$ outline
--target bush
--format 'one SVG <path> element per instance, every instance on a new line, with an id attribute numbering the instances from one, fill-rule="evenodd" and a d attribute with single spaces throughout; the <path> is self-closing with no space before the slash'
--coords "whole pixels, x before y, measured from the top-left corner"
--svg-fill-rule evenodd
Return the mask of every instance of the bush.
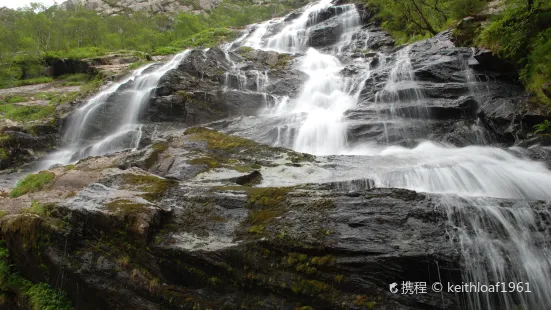
<path id="1" fill-rule="evenodd" d="M 48 284 L 46 283 L 41 283 L 35 284 L 19 275 L 18 273 L 13 272 L 8 260 L 9 256 L 9 252 L 4 242 L 0 240 L 0 288 L 4 291 L 13 291 L 28 298 L 29 304 L 32 310 L 70 310 L 74 309 L 71 305 L 65 293 L 57 291 Z"/>
<path id="2" fill-rule="evenodd" d="M 231 29 L 223 28 L 218 28 L 214 29 L 207 29 L 200 32 L 187 38 L 187 39 L 175 42 L 172 46 L 181 48 L 198 47 L 211 47 L 221 43 L 225 41 L 229 41 L 235 38 L 239 35 L 239 32 Z"/>
<path id="3" fill-rule="evenodd" d="M 528 57 L 527 64 L 521 72 L 521 78 L 529 90 L 535 93 L 542 102 L 551 103 L 551 100 L 542 92 L 542 88 L 545 83 L 551 82 L 551 27 L 545 31 L 540 33 L 532 46 L 532 51 Z"/>
<path id="4" fill-rule="evenodd" d="M 452 17 L 457 19 L 461 19 L 465 17 L 470 16 L 479 12 L 486 6 L 486 2 L 482 0 L 455 0 L 451 2 L 450 8 L 452 13 Z"/>
<path id="5" fill-rule="evenodd" d="M 541 102 L 551 103 L 549 99 L 543 94 L 541 88 L 544 83 L 551 81 L 551 3 L 534 1 L 534 8 L 528 8 L 523 1 L 510 1 L 504 11 L 498 16 L 486 27 L 482 31 L 477 39 L 477 43 L 492 50 L 501 58 L 513 64 L 520 72 L 520 78 L 528 90 L 533 91 Z"/>
<path id="6" fill-rule="evenodd" d="M 54 179 L 55 175 L 53 172 L 46 171 L 42 171 L 36 174 L 31 174 L 27 176 L 22 180 L 18 182 L 15 188 L 11 191 L 10 196 L 11 198 L 15 198 L 26 194 L 38 191 L 42 189 Z"/>
<path id="7" fill-rule="evenodd" d="M 31 285 L 25 294 L 29 299 L 30 305 L 33 310 L 69 310 L 74 309 L 69 303 L 65 294 L 57 291 L 52 288 L 49 284 L 45 283 L 40 283 L 35 285 Z"/>

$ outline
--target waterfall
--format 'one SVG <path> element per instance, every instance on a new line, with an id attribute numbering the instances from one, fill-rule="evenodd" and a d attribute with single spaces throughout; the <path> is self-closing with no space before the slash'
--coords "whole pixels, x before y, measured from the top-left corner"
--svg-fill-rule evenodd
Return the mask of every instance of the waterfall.
<path id="1" fill-rule="evenodd" d="M 519 157 L 509 149 L 491 146 L 480 126 L 473 125 L 471 129 L 477 140 L 477 145 L 457 147 L 443 141 L 430 140 L 430 95 L 422 91 L 412 63 L 412 45 L 384 53 L 368 51 L 370 44 L 377 36 L 362 27 L 359 13 L 353 4 L 333 6 L 332 0 L 320 0 L 305 7 L 298 16 L 278 18 L 248 27 L 242 36 L 222 48 L 230 67 L 221 80 L 224 96 L 231 91 L 261 94 L 258 105 L 265 108 L 255 117 L 240 118 L 243 136 L 253 133 L 254 137 L 274 135 L 272 145 L 287 147 L 302 152 L 331 157 L 339 168 L 326 174 L 311 172 L 315 176 L 302 182 L 332 182 L 341 190 L 363 190 L 374 187 L 402 188 L 427 193 L 438 210 L 447 215 L 447 224 L 450 241 L 461 252 L 463 281 L 487 284 L 517 282 L 530 282 L 532 293 L 469 293 L 461 297 L 463 307 L 470 309 L 545 309 L 551 305 L 551 269 L 550 232 L 544 230 L 542 223 L 551 221 L 548 203 L 535 200 L 551 201 L 551 173 L 544 163 Z M 89 100 L 71 115 L 64 138 L 65 147 L 44 159 L 43 167 L 73 162 L 91 155 L 101 155 L 128 148 L 138 148 L 143 132 L 140 115 L 162 76 L 179 65 L 190 53 L 185 51 L 163 65 L 148 65 L 133 72 L 126 78 L 113 84 Z M 293 54 L 296 59 L 293 64 L 295 70 L 306 77 L 297 93 L 287 96 L 269 94 L 269 87 L 278 77 L 238 61 L 239 57 L 230 53 L 242 46 L 273 52 Z M 331 28 L 339 36 L 324 48 L 313 47 L 311 39 L 327 19 L 332 19 Z M 353 141 L 350 133 L 356 124 L 368 125 L 367 141 Z M 476 88 L 470 87 L 478 81 L 465 64 L 465 79 L 473 97 L 481 96 Z M 110 128 L 100 128 L 93 122 L 108 117 Z M 366 83 L 371 79 L 372 93 L 362 98 Z M 376 54 L 378 64 L 374 66 L 365 54 Z M 364 112 L 360 116 L 350 117 L 354 110 Z M 331 7 L 333 16 L 324 15 Z"/>
<path id="2" fill-rule="evenodd" d="M 108 88 L 89 99 L 85 104 L 74 111 L 71 116 L 63 138 L 65 145 L 61 150 L 47 156 L 39 166 L 44 169 L 56 164 L 67 164 L 89 156 L 101 155 L 127 148 L 137 148 L 142 135 L 142 126 L 139 122 L 139 117 L 150 97 L 151 91 L 155 89 L 161 77 L 176 67 L 188 56 L 189 50 L 174 56 L 172 60 L 160 66 L 147 65 L 134 71 L 127 77 L 117 82 L 112 83 Z M 119 124 L 112 130 L 96 138 L 94 122 L 98 117 L 102 118 L 102 112 L 110 103 L 110 99 L 116 93 L 123 99 L 115 104 L 122 106 L 114 115 L 110 115 L 113 119 L 114 124 Z M 94 137 L 89 141 L 88 136 Z"/>
<path id="3" fill-rule="evenodd" d="M 335 172 L 331 180 L 347 181 L 351 190 L 357 189 L 359 181 L 368 186 L 402 188 L 434 194 L 435 205 L 447 215 L 451 242 L 460 249 L 462 256 L 463 281 L 487 284 L 517 282 L 530 282 L 532 293 L 468 293 L 461 297 L 463 307 L 470 309 L 545 309 L 551 305 L 551 267 L 550 234 L 541 228 L 541 223 L 550 220 L 547 205 L 542 205 L 541 210 L 532 209 L 527 202 L 537 200 L 551 200 L 551 173 L 543 163 L 517 157 L 513 152 L 505 149 L 480 145 L 489 143 L 480 126 L 473 125 L 471 129 L 478 145 L 460 148 L 427 139 L 430 132 L 417 124 L 430 121 L 431 116 L 427 107 L 431 100 L 418 87 L 410 57 L 412 45 L 400 49 L 391 62 L 388 57 L 378 53 L 380 71 L 388 70 L 388 77 L 382 88 L 364 109 L 372 112 L 373 119 L 363 121 L 384 126 L 385 143 L 374 142 L 354 145 L 348 139 L 349 126 L 354 122 L 346 119 L 346 113 L 358 106 L 360 91 L 374 69 L 360 58 L 353 60 L 348 56 L 359 48 L 367 48 L 371 35 L 359 24 L 359 16 L 354 6 L 341 6 L 339 18 L 341 35 L 332 47 L 318 49 L 309 46 L 309 36 L 319 17 L 320 11 L 331 7 L 331 1 L 322 0 L 305 8 L 300 16 L 286 23 L 284 19 L 276 19 L 249 27 L 249 35 L 241 38 L 237 44 L 259 49 L 288 53 L 301 53 L 295 67 L 308 76 L 297 96 L 280 101 L 278 105 L 262 113 L 259 130 L 267 131 L 266 124 L 274 124 L 277 135 L 274 144 L 317 155 L 356 155 L 358 159 L 351 161 L 349 170 Z M 477 80 L 466 65 L 465 78 L 473 98 L 481 94 L 470 86 Z M 417 139 L 418 143 L 408 148 L 398 144 L 390 136 Z M 358 70 L 352 74 L 343 74 L 349 64 L 353 64 Z M 503 205 L 498 198 L 511 199 L 511 204 Z M 534 231 L 538 232 L 540 239 L 531 240 Z"/>

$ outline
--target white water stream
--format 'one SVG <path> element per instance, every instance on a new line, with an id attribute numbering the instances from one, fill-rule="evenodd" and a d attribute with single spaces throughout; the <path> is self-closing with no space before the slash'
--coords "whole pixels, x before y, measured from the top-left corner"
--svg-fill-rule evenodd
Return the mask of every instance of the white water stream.
<path id="1" fill-rule="evenodd" d="M 361 70 L 352 74 L 342 75 L 347 64 L 343 54 L 356 50 L 356 42 L 364 40 L 363 48 L 370 39 L 369 33 L 361 28 L 360 17 L 354 5 L 341 5 L 339 17 L 341 36 L 334 46 L 320 50 L 308 46 L 311 27 L 317 23 L 320 11 L 331 6 L 331 0 L 322 0 L 306 7 L 301 15 L 286 23 L 282 17 L 249 27 L 252 31 L 226 47 L 226 52 L 233 46 L 243 45 L 258 49 L 288 53 L 301 53 L 295 67 L 307 75 L 298 96 L 277 98 L 265 93 L 270 80 L 267 73 L 258 71 L 249 77 L 235 65 L 226 75 L 226 89 L 235 84 L 238 90 L 264 93 L 265 103 L 273 102 L 275 106 L 267 108 L 258 118 L 264 127 L 273 124 L 278 136 L 274 144 L 317 155 L 356 155 L 347 162 L 350 168 L 334 172 L 331 178 L 338 180 L 371 179 L 378 187 L 396 187 L 437 194 L 440 200 L 436 203 L 448 216 L 450 226 L 463 256 L 464 280 L 485 283 L 519 281 L 531 283 L 533 294 L 507 293 L 494 298 L 487 294 L 468 294 L 465 307 L 469 309 L 551 309 L 551 256 L 549 248 L 549 232 L 540 232 L 543 238 L 536 243 L 529 238 L 536 229 L 540 213 L 549 214 L 544 207 L 539 214 L 529 206 L 527 201 L 537 199 L 551 201 L 551 173 L 543 163 L 520 158 L 508 150 L 487 146 L 472 146 L 459 148 L 426 140 L 412 148 L 392 144 L 388 136 L 412 134 L 409 129 L 416 119 L 423 119 L 428 117 L 423 93 L 410 86 L 416 83 L 409 56 L 410 48 L 403 48 L 393 57 L 394 65 L 385 84 L 371 107 L 375 111 L 387 110 L 391 112 L 378 114 L 376 121 L 384 124 L 386 144 L 370 143 L 351 146 L 348 135 L 350 123 L 345 117 L 347 111 L 356 107 L 364 83 L 371 76 L 370 66 L 361 59 L 354 60 Z M 141 137 L 141 128 L 138 117 L 159 80 L 166 72 L 176 67 L 189 53 L 184 52 L 165 65 L 154 68 L 141 68 L 126 79 L 113 85 L 93 98 L 74 113 L 65 139 L 67 146 L 46 159 L 45 165 L 66 164 L 87 156 L 104 154 L 125 148 L 136 148 Z M 113 131 L 92 141 L 83 138 L 91 130 L 90 118 L 102 110 L 115 92 L 125 92 L 125 108 L 121 110 L 120 122 Z M 407 120 L 396 108 L 408 106 L 410 111 Z M 513 199 L 516 203 L 504 207 L 497 198 Z M 251 79 L 255 81 L 256 89 L 246 89 Z M 133 82 L 128 90 L 120 87 L 128 82 Z"/>
<path id="2" fill-rule="evenodd" d="M 298 151 L 319 155 L 357 155 L 359 162 L 351 164 L 350 169 L 337 172 L 331 177 L 343 180 L 371 179 L 378 187 L 394 187 L 439 194 L 439 205 L 448 215 L 452 236 L 458 241 L 464 261 L 464 280 L 489 284 L 496 282 L 530 282 L 533 293 L 464 294 L 463 307 L 470 309 L 548 309 L 551 305 L 551 257 L 549 232 L 542 232 L 543 238 L 537 242 L 529 238 L 537 228 L 539 216 L 524 200 L 551 200 L 551 173 L 543 163 L 522 159 L 503 149 L 485 146 L 472 146 L 461 148 L 425 141 L 412 148 L 374 143 L 351 147 L 347 137 L 349 123 L 345 119 L 345 112 L 356 107 L 361 88 L 370 75 L 369 67 L 351 76 L 342 76 L 344 67 L 340 55 L 355 48 L 351 41 L 370 36 L 360 29 L 359 16 L 354 6 L 348 6 L 339 18 L 343 30 L 339 41 L 330 49 L 318 50 L 308 46 L 309 25 L 315 25 L 319 11 L 330 6 L 332 1 L 322 0 L 306 8 L 300 16 L 274 34 L 268 31 L 283 20 L 277 19 L 257 25 L 248 37 L 241 38 L 240 44 L 254 48 L 289 53 L 304 53 L 296 67 L 308 76 L 298 97 L 280 101 L 276 107 L 267 110 L 262 117 L 278 119 L 276 145 L 290 147 Z M 377 94 L 372 108 L 376 111 L 385 109 L 391 111 L 385 115 L 380 114 L 378 121 L 384 123 L 386 139 L 390 134 L 386 124 L 409 124 L 412 120 L 429 118 L 429 114 L 424 103 L 424 94 L 415 87 L 415 78 L 409 58 L 410 48 L 406 47 L 398 52 L 384 88 Z M 407 126 L 393 126 L 400 129 L 392 135 L 412 135 Z M 512 206 L 502 206 L 496 198 L 507 198 L 517 200 Z M 395 108 L 408 106 L 407 120 Z M 544 207 L 541 211 L 549 217 L 548 210 Z"/>
<path id="3" fill-rule="evenodd" d="M 59 151 L 51 154 L 41 162 L 41 168 L 45 169 L 56 164 L 67 164 L 89 156 L 101 155 L 127 148 L 137 148 L 142 135 L 142 126 L 137 119 L 145 107 L 151 95 L 151 91 L 155 89 L 161 77 L 171 70 L 176 68 L 191 51 L 187 50 L 175 56 L 168 62 L 160 66 L 152 68 L 148 65 L 134 71 L 128 77 L 113 83 L 106 89 L 93 97 L 85 104 L 72 113 L 63 139 L 65 146 Z M 117 115 L 110 115 L 118 124 L 112 132 L 96 137 L 91 141 L 83 137 L 87 135 L 94 135 L 93 118 L 101 117 L 102 110 L 110 103 L 109 98 L 117 92 L 123 99 L 116 103 L 124 107 L 117 110 Z M 131 88 L 123 88 L 127 83 L 131 83 Z"/>

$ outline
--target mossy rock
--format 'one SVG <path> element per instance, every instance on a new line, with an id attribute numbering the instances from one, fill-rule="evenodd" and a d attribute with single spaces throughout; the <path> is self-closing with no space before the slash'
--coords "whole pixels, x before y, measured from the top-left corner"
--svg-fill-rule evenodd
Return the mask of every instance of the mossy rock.
<path id="1" fill-rule="evenodd" d="M 192 127 L 185 130 L 184 134 L 189 136 L 189 141 L 202 141 L 207 143 L 208 150 L 215 153 L 215 158 L 220 161 L 232 164 L 227 158 L 232 157 L 247 157 L 252 161 L 254 158 L 255 162 L 250 164 L 240 165 L 234 160 L 232 169 L 241 172 L 249 172 L 260 168 L 257 161 L 263 157 L 272 159 L 276 156 L 280 156 L 287 155 L 288 159 L 293 163 L 298 163 L 315 160 L 315 156 L 308 154 L 296 152 L 288 149 L 270 146 L 261 144 L 254 141 L 237 136 L 226 134 L 210 129 L 202 127 Z"/>
<path id="2" fill-rule="evenodd" d="M 151 146 L 153 150 L 150 155 L 145 161 L 145 167 L 148 169 L 152 167 L 157 163 L 160 158 L 160 155 L 168 149 L 168 145 L 164 143 L 155 143 Z"/>
<path id="3" fill-rule="evenodd" d="M 138 195 L 149 201 L 155 201 L 161 199 L 169 188 L 178 184 L 178 181 L 166 179 L 152 175 L 132 174 L 122 174 L 123 184 L 123 188 L 133 190 L 137 190 L 145 193 Z"/>
<path id="4" fill-rule="evenodd" d="M 107 209 L 112 212 L 116 213 L 129 214 L 138 212 L 142 212 L 147 209 L 147 205 L 145 204 L 132 201 L 125 199 L 117 199 L 106 204 Z"/>

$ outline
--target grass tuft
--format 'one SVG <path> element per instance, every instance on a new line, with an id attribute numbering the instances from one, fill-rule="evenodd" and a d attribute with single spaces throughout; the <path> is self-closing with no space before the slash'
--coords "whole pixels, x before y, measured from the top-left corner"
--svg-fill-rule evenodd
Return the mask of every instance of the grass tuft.
<path id="1" fill-rule="evenodd" d="M 40 191 L 54 179 L 55 175 L 53 172 L 46 171 L 42 171 L 36 174 L 31 174 L 26 177 L 17 183 L 16 187 L 11 191 L 10 196 L 11 198 L 15 198 L 29 193 Z"/>

